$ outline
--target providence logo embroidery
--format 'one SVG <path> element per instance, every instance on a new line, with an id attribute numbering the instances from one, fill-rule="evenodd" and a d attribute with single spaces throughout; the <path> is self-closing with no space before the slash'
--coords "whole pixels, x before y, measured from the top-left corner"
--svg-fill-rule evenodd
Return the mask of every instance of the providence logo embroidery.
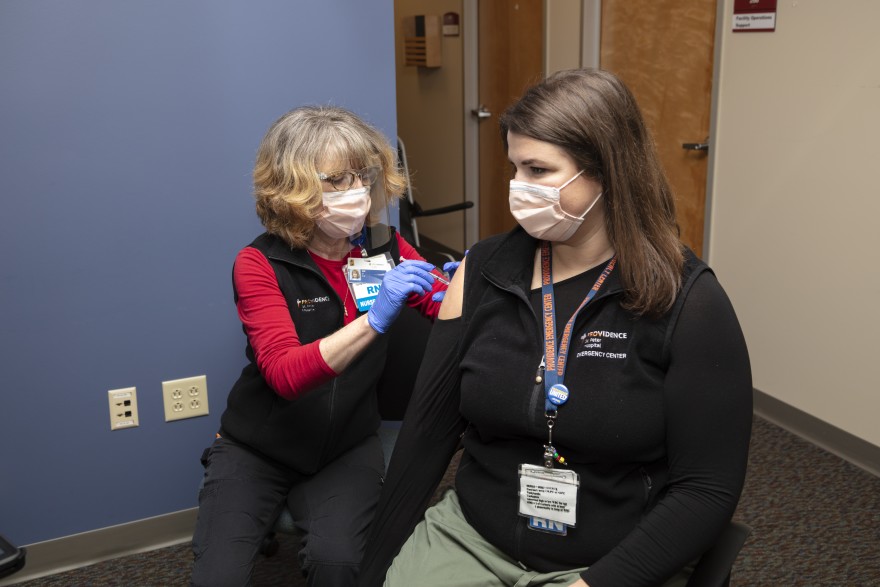
<path id="1" fill-rule="evenodd" d="M 626 359 L 629 340 L 629 333 L 625 332 L 616 332 L 600 330 L 590 331 L 580 336 L 581 350 L 576 355 L 577 358 L 591 357 L 595 358 L 614 359 L 619 360 Z"/>
<path id="2" fill-rule="evenodd" d="M 316 305 L 320 303 L 330 302 L 330 296 L 319 296 L 319 297 L 304 299 L 297 299 L 296 302 L 298 309 L 303 312 L 311 312 L 316 310 Z"/>

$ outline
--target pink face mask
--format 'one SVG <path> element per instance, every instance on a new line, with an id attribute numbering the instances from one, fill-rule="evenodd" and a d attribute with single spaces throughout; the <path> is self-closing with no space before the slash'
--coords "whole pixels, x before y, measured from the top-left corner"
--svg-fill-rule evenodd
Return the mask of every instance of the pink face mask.
<path id="1" fill-rule="evenodd" d="M 360 233 L 367 215 L 370 209 L 371 201 L 369 193 L 370 187 L 362 187 L 339 192 L 326 192 L 322 193 L 324 209 L 316 221 L 317 227 L 329 237 L 336 239 L 341 239 Z"/>
<path id="2" fill-rule="evenodd" d="M 586 216 L 602 195 L 601 192 L 581 216 L 576 217 L 562 210 L 560 203 L 560 191 L 582 174 L 583 170 L 558 188 L 512 180 L 510 182 L 509 203 L 511 212 L 519 224 L 533 237 L 540 240 L 555 241 L 564 241 L 571 237 L 581 224 Z"/>

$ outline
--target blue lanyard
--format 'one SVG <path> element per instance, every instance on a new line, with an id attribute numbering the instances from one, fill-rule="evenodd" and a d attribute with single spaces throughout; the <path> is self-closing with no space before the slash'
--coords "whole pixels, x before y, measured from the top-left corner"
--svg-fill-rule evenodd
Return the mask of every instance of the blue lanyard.
<path id="1" fill-rule="evenodd" d="M 350 241 L 352 247 L 361 247 L 361 256 L 366 257 L 368 256 L 365 245 L 367 236 L 367 228 L 365 224 L 360 234 L 351 238 Z"/>
<path id="2" fill-rule="evenodd" d="M 554 294 L 552 278 L 552 258 L 549 241 L 541 241 L 542 300 L 545 347 L 545 374 L 544 378 L 545 396 L 545 413 L 554 416 L 558 406 L 566 402 L 571 392 L 563 385 L 567 359 L 573 326 L 576 318 L 581 310 L 594 298 L 604 282 L 616 266 L 616 256 L 609 261 L 604 270 L 566 324 L 559 345 L 559 351 L 556 350 L 556 327 Z"/>

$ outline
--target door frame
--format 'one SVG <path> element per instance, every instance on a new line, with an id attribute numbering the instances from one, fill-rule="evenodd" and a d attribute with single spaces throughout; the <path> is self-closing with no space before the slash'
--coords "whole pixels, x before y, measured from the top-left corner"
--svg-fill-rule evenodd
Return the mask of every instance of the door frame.
<path id="1" fill-rule="evenodd" d="M 709 146 L 707 165 L 706 187 L 704 207 L 704 222 L 702 252 L 702 259 L 709 261 L 711 250 L 711 237 L 713 192 L 717 150 L 717 133 L 719 98 L 721 54 L 724 35 L 724 14 L 725 4 L 724 0 L 716 0 L 716 19 L 715 36 L 713 46 L 713 60 L 712 87 L 710 99 Z"/>
<path id="2" fill-rule="evenodd" d="M 479 108 L 479 47 L 478 28 L 479 9 L 478 0 L 472 1 L 465 0 L 462 4 L 463 63 L 464 146 L 463 150 L 464 160 L 464 182 L 465 200 L 473 202 L 474 206 L 465 212 L 464 240 L 466 250 L 479 240 L 479 227 L 480 223 L 479 212 L 479 120 L 470 113 Z"/>
<path id="3" fill-rule="evenodd" d="M 601 0 L 582 0 L 582 17 L 581 32 L 582 36 L 581 43 L 581 67 L 591 67 L 598 68 L 600 63 L 601 37 Z"/>

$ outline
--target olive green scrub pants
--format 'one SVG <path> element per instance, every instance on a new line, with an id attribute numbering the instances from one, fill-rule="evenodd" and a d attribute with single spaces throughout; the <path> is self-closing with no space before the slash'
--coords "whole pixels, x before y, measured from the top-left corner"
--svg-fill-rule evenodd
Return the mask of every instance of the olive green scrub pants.
<path id="1" fill-rule="evenodd" d="M 462 514 L 456 493 L 449 489 L 438 504 L 427 510 L 423 521 L 418 524 L 394 561 L 386 576 L 385 587 L 484 587 L 526 587 L 551 586 L 566 587 L 578 580 L 585 567 L 563 571 L 543 573 L 527 569 L 488 542 L 470 526 Z M 667 581 L 662 587 L 684 587 L 691 572 L 690 568 Z"/>

